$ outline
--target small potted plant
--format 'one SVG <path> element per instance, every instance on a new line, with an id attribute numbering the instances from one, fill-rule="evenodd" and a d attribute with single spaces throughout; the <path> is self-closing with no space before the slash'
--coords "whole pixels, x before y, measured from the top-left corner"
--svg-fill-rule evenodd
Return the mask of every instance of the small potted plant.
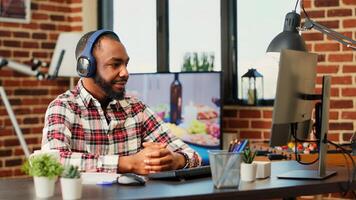
<path id="1" fill-rule="evenodd" d="M 241 164 L 241 179 L 242 181 L 251 182 L 255 180 L 256 178 L 257 165 L 254 163 L 253 162 L 254 159 L 256 155 L 256 152 L 252 152 L 250 148 L 247 148 L 243 153 L 243 161 Z"/>
<path id="2" fill-rule="evenodd" d="M 37 197 L 44 198 L 50 197 L 54 195 L 55 182 L 58 176 L 62 173 L 63 169 L 62 165 L 58 161 L 56 158 L 51 155 L 47 154 L 41 154 L 35 155 L 30 157 L 22 166 L 22 171 L 28 175 L 33 176 L 36 194 Z"/>
<path id="3" fill-rule="evenodd" d="M 80 199 L 82 195 L 82 182 L 81 175 L 78 169 L 78 166 L 68 165 L 66 165 L 62 173 L 60 181 L 61 181 L 61 185 L 62 195 L 63 199 Z"/>

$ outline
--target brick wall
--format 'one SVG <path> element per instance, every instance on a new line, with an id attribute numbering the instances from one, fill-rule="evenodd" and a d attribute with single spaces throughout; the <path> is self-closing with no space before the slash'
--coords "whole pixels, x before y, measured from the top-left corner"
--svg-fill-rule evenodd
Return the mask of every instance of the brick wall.
<path id="1" fill-rule="evenodd" d="M 21 63 L 29 64 L 32 56 L 46 62 L 50 62 L 59 32 L 82 31 L 82 5 L 81 0 L 33 0 L 31 3 L 31 20 L 28 24 L 0 22 L 0 56 L 13 61 Z M 56 80 L 44 80 L 40 81 L 33 77 L 29 77 L 4 67 L 0 72 L 0 85 L 4 87 L 15 112 L 17 120 L 24 135 L 27 143 L 31 151 L 40 148 L 40 145 L 45 111 L 49 102 L 69 87 L 69 80 L 64 78 Z M 24 155 L 4 106 L 0 100 L 0 177 L 21 176 L 20 167 L 24 159 Z"/>
<path id="2" fill-rule="evenodd" d="M 318 75 L 317 82 L 317 92 L 321 91 L 321 83 L 323 74 L 332 76 L 330 111 L 330 124 L 329 139 L 339 142 L 347 142 L 355 131 L 356 129 L 356 52 L 346 47 L 317 31 L 314 30 L 301 33 L 307 44 L 309 51 L 319 54 L 317 70 Z M 270 131 L 272 114 L 272 107 L 255 107 L 233 106 L 227 106 L 224 110 L 223 126 L 226 134 L 232 134 L 242 138 L 248 138 L 255 141 L 268 141 L 270 135 Z M 323 25 L 354 39 L 356 38 L 356 0 L 304 0 L 304 4 L 309 17 Z"/>

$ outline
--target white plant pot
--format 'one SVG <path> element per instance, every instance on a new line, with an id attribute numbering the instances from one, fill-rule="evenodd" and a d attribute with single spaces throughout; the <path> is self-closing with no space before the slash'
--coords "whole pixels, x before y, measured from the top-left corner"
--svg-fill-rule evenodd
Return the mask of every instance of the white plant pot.
<path id="1" fill-rule="evenodd" d="M 61 183 L 61 187 L 62 195 L 63 199 L 80 199 L 82 196 L 82 179 L 80 178 L 70 179 L 72 178 L 62 178 L 60 179 Z"/>
<path id="2" fill-rule="evenodd" d="M 45 198 L 52 197 L 54 194 L 55 183 L 57 179 L 57 177 L 51 179 L 47 177 L 33 177 L 34 181 L 36 196 L 40 198 Z"/>
<path id="3" fill-rule="evenodd" d="M 246 182 L 250 182 L 255 181 L 256 177 L 257 165 L 255 163 L 249 164 L 245 163 L 241 163 L 241 180 Z"/>

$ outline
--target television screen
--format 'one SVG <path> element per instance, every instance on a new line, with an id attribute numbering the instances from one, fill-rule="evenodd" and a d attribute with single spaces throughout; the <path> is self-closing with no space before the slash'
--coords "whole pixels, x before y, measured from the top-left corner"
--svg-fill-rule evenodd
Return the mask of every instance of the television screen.
<path id="1" fill-rule="evenodd" d="M 126 88 L 126 95 L 136 97 L 147 105 L 167 124 L 174 134 L 180 138 L 198 152 L 203 157 L 203 164 L 207 164 L 208 160 L 207 149 L 221 149 L 221 107 L 220 103 L 221 95 L 221 89 L 220 85 L 221 77 L 221 72 L 199 72 L 191 73 L 183 72 L 181 73 L 155 73 L 131 74 Z"/>

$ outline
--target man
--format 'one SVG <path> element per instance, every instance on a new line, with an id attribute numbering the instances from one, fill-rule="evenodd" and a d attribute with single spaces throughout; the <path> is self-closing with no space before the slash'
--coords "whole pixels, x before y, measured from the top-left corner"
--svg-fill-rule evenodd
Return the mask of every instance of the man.
<path id="1" fill-rule="evenodd" d="M 57 97 L 48 107 L 45 118 L 45 126 L 43 130 L 42 149 L 60 149 L 61 163 L 78 165 L 81 170 L 90 171 L 125 173 L 130 172 L 140 174 L 145 174 L 188 167 L 195 167 L 200 165 L 201 159 L 198 154 L 169 132 L 167 126 L 146 105 L 134 98 L 125 97 L 125 85 L 129 76 L 127 67 L 129 59 L 125 48 L 116 34 L 110 31 L 100 30 L 99 31 L 86 33 L 79 41 L 76 48 L 76 57 L 78 62 L 77 71 L 82 77 L 75 88 Z"/>

